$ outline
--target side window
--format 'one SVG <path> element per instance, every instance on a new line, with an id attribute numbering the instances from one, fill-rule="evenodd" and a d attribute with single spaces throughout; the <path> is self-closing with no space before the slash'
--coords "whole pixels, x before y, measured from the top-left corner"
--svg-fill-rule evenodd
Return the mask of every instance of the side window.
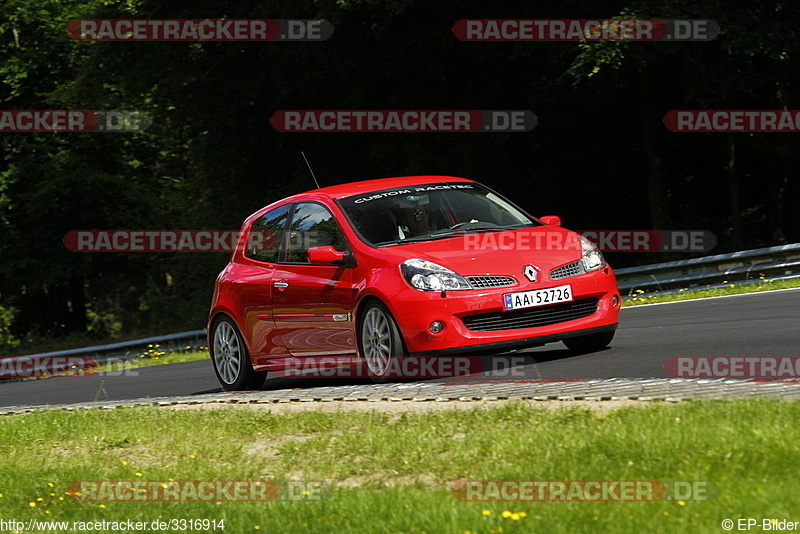
<path id="1" fill-rule="evenodd" d="M 278 262 L 282 241 L 282 237 L 290 211 L 292 205 L 290 204 L 275 209 L 265 214 L 255 221 L 251 227 L 245 252 L 245 256 L 254 260 L 273 263 Z"/>
<path id="2" fill-rule="evenodd" d="M 309 202 L 296 204 L 292 219 L 287 249 L 286 262 L 293 263 L 308 263 L 307 250 L 312 247 L 328 245 L 339 251 L 346 251 L 347 247 L 344 237 L 335 219 L 328 209 L 320 204 Z"/>

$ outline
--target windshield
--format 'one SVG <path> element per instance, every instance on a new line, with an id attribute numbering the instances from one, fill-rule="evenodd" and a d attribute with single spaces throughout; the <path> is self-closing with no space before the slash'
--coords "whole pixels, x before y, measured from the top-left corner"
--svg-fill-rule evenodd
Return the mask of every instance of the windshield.
<path id="1" fill-rule="evenodd" d="M 376 246 L 386 246 L 444 238 L 460 233 L 494 231 L 534 226 L 539 224 L 500 196 L 479 183 L 434 183 L 382 190 L 346 197 L 338 201 L 355 228 L 366 242 Z"/>

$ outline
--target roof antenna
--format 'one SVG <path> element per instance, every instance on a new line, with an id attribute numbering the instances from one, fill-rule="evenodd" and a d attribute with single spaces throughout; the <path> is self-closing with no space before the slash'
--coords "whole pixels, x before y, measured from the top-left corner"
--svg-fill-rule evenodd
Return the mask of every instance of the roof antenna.
<path id="1" fill-rule="evenodd" d="M 315 184 L 318 189 L 320 188 L 319 184 L 309 163 L 303 151 L 301 151 L 301 154 L 304 159 L 307 166 L 314 180 Z"/>

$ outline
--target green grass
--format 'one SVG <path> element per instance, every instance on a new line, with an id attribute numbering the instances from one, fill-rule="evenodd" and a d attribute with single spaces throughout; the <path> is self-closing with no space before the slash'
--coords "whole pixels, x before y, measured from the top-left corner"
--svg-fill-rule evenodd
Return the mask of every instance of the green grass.
<path id="1" fill-rule="evenodd" d="M 800 463 L 800 402 L 750 400 L 746 401 L 703 401 L 624 408 L 599 415 L 585 408 L 535 409 L 516 403 L 489 409 L 393 414 L 374 412 L 311 412 L 282 413 L 233 407 L 214 410 L 175 410 L 148 406 L 109 410 L 45 411 L 0 418 L 0 517 L 6 519 L 148 521 L 158 518 L 206 518 L 226 521 L 224 532 L 397 533 L 663 532 L 721 532 L 720 522 L 726 518 L 782 518 L 799 520 L 800 496 L 796 490 Z M 462 479 L 485 480 L 671 480 L 710 481 L 720 490 L 714 500 L 678 502 L 464 502 L 453 497 L 453 482 Z M 224 503 L 170 502 L 76 502 L 66 493 L 70 482 L 78 480 L 171 480 L 259 480 L 322 482 L 332 486 L 329 498 L 318 502 Z M 503 511 L 519 513 L 516 520 L 503 517 Z"/>
<path id="2" fill-rule="evenodd" d="M 762 278 L 760 282 L 743 284 L 739 283 L 731 283 L 724 287 L 709 289 L 682 289 L 677 293 L 662 295 L 657 292 L 645 294 L 643 290 L 637 290 L 635 297 L 623 301 L 624 307 L 647 304 L 688 300 L 711 297 L 752 293 L 774 290 L 796 288 L 800 287 L 800 279 L 792 279 L 775 281 Z"/>

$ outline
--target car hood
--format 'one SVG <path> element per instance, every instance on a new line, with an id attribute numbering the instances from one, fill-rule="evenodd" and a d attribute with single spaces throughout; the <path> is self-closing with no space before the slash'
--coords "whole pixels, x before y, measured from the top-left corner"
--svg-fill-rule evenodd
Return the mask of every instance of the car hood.
<path id="1" fill-rule="evenodd" d="M 566 229 L 549 225 L 537 227 L 493 232 L 469 232 L 431 241 L 385 247 L 380 250 L 393 255 L 398 263 L 411 258 L 420 258 L 432 261 L 465 276 L 478 275 L 505 275 L 519 277 L 524 266 L 531 265 L 545 271 L 579 260 L 582 256 L 579 234 Z"/>

